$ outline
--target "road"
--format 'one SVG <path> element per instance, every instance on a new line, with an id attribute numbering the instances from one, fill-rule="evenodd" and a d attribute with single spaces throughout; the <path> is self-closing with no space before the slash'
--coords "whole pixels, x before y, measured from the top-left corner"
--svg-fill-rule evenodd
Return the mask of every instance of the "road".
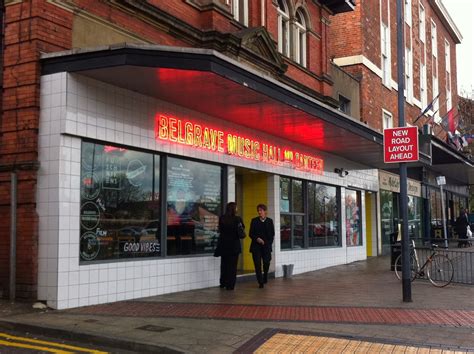
<path id="1" fill-rule="evenodd" d="M 128 351 L 117 348 L 112 348 L 104 346 L 100 346 L 89 343 L 80 343 L 72 341 L 66 341 L 60 338 L 44 337 L 33 336 L 28 334 L 22 334 L 9 331 L 8 332 L 0 331 L 0 353 L 4 354 L 11 353 L 20 354 L 45 353 L 68 354 L 76 353 L 103 354 L 107 353 L 130 354 L 135 352 Z"/>

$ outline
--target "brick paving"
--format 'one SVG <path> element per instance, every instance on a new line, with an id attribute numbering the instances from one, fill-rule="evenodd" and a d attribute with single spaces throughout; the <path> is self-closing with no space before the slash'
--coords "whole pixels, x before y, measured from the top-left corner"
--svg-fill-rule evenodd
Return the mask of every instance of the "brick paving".
<path id="1" fill-rule="evenodd" d="M 290 331 L 273 328 L 269 328 L 262 331 L 235 351 L 235 353 L 254 353 L 258 354 L 275 353 L 375 353 L 407 353 L 428 354 L 466 353 L 470 350 L 467 348 L 451 348 L 447 347 L 443 348 L 436 346 L 417 346 L 406 343 L 398 343 L 395 341 L 374 341 L 369 338 L 359 337 L 329 336 L 322 334 L 299 331 Z"/>
<path id="2" fill-rule="evenodd" d="M 434 353 L 446 349 L 474 352 L 474 286 L 454 284 L 442 289 L 434 287 L 427 281 L 417 280 L 412 284 L 413 302 L 402 303 L 401 283 L 389 269 L 389 259 L 381 257 L 302 274 L 286 279 L 271 279 L 264 289 L 259 289 L 254 280 L 237 284 L 235 291 L 227 291 L 214 287 L 62 311 L 30 311 L 24 314 L 22 306 L 11 312 L 6 303 L 0 321 L 9 326 L 13 323 L 30 332 L 37 328 L 55 332 L 62 331 L 73 335 L 98 336 L 112 340 L 121 340 L 140 345 L 166 348 L 187 353 L 232 353 L 248 343 L 257 343 L 263 330 L 270 329 L 275 333 L 292 330 L 302 345 L 300 349 L 306 348 L 307 341 L 316 342 L 322 337 L 328 338 L 333 344 L 334 338 L 357 339 L 351 346 L 361 341 L 385 344 L 377 347 L 369 343 L 359 343 L 360 348 L 379 348 L 383 351 L 391 346 L 399 344 L 422 348 L 418 352 Z M 276 346 L 285 345 L 286 337 L 279 336 L 271 343 Z M 258 346 L 244 353 L 253 352 L 265 343 L 260 341 Z M 266 352 L 274 351 L 263 346 Z M 166 330 L 156 332 L 157 328 Z"/>
<path id="3" fill-rule="evenodd" d="M 474 328 L 474 311 L 454 310 L 426 310 L 378 308 L 344 307 L 277 306 L 265 306 L 216 304 L 184 303 L 154 303 L 133 301 L 93 306 L 68 311 L 79 314 L 107 315 L 137 317 L 164 317 L 220 319 L 226 320 L 277 321 L 300 321 L 323 322 L 377 324 L 404 325 L 421 325 L 468 326 Z"/>

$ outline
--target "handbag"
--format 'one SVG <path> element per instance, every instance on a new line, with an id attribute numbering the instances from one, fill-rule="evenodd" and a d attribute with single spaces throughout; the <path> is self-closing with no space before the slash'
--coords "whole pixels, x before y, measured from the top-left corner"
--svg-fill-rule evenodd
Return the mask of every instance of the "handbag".
<path id="1" fill-rule="evenodd" d="M 467 227 L 467 234 L 466 232 L 467 238 L 472 238 L 472 234 L 473 235 L 469 225 Z"/>
<path id="2" fill-rule="evenodd" d="M 217 242 L 216 248 L 215 248 L 213 256 L 216 257 L 220 257 L 221 255 L 221 246 L 220 237 Z"/>
<path id="3" fill-rule="evenodd" d="M 247 236 L 246 235 L 243 224 L 241 223 L 243 222 L 239 222 L 238 224 L 237 231 L 239 239 L 243 239 Z"/>

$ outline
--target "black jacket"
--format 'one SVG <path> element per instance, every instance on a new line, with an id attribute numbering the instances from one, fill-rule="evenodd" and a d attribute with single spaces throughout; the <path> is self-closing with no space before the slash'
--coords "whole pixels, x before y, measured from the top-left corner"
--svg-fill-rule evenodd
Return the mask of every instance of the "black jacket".
<path id="1" fill-rule="evenodd" d="M 241 244 L 238 232 L 238 226 L 240 222 L 245 227 L 242 220 L 239 216 L 235 216 L 230 219 L 222 215 L 219 219 L 219 232 L 220 234 L 218 243 L 219 253 L 220 256 L 240 254 L 241 252 Z"/>
<path id="2" fill-rule="evenodd" d="M 262 248 L 266 250 L 271 252 L 275 234 L 274 224 L 272 219 L 267 217 L 263 223 L 258 216 L 252 219 L 249 232 L 249 235 L 252 240 L 250 247 L 250 252 L 252 253 L 259 252 Z M 260 238 L 264 240 L 264 246 L 260 245 L 255 239 Z"/>
<path id="3" fill-rule="evenodd" d="M 467 238 L 467 227 L 469 224 L 468 218 L 466 214 L 463 214 L 458 217 L 455 224 L 456 231 L 458 234 L 459 238 Z"/>

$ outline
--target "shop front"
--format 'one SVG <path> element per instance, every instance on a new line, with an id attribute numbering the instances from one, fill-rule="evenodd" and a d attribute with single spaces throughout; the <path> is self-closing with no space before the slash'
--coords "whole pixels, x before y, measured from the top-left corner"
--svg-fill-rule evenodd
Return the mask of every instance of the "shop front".
<path id="1" fill-rule="evenodd" d="M 400 241 L 400 229 L 402 221 L 400 217 L 400 177 L 395 174 L 380 170 L 379 175 L 380 199 L 381 233 L 382 255 L 386 255 L 390 254 L 391 246 L 394 242 Z M 424 227 L 424 221 L 423 204 L 421 182 L 410 179 L 407 180 L 408 202 L 408 223 L 409 237 L 419 243 L 423 243 Z"/>
<path id="2" fill-rule="evenodd" d="M 227 202 L 236 201 L 247 228 L 256 213 L 256 204 L 267 204 L 277 232 L 275 239 L 271 271 L 278 277 L 283 275 L 283 265 L 293 264 L 295 274 L 367 258 L 367 234 L 377 239 L 371 223 L 376 219 L 375 203 L 366 199 L 377 194 L 379 187 L 377 170 L 370 167 L 381 159 L 381 136 L 368 128 L 313 100 L 219 57 L 210 51 L 177 53 L 149 49 L 138 53 L 135 48 L 132 52 L 114 51 L 57 54 L 44 59 L 41 86 L 40 161 L 37 210 L 40 217 L 39 260 L 39 298 L 55 308 L 68 308 L 149 296 L 219 285 L 219 259 L 212 256 L 218 237 L 218 218 Z M 239 275 L 252 274 L 253 266 L 249 250 L 250 239 L 245 238 L 239 266 Z M 110 54 L 117 54 L 121 61 L 130 53 L 134 55 L 133 66 L 123 63 L 110 67 Z M 191 67 L 177 68 L 177 62 L 186 59 Z M 203 55 L 210 66 L 203 68 Z M 151 65 L 150 54 L 156 59 Z"/>

